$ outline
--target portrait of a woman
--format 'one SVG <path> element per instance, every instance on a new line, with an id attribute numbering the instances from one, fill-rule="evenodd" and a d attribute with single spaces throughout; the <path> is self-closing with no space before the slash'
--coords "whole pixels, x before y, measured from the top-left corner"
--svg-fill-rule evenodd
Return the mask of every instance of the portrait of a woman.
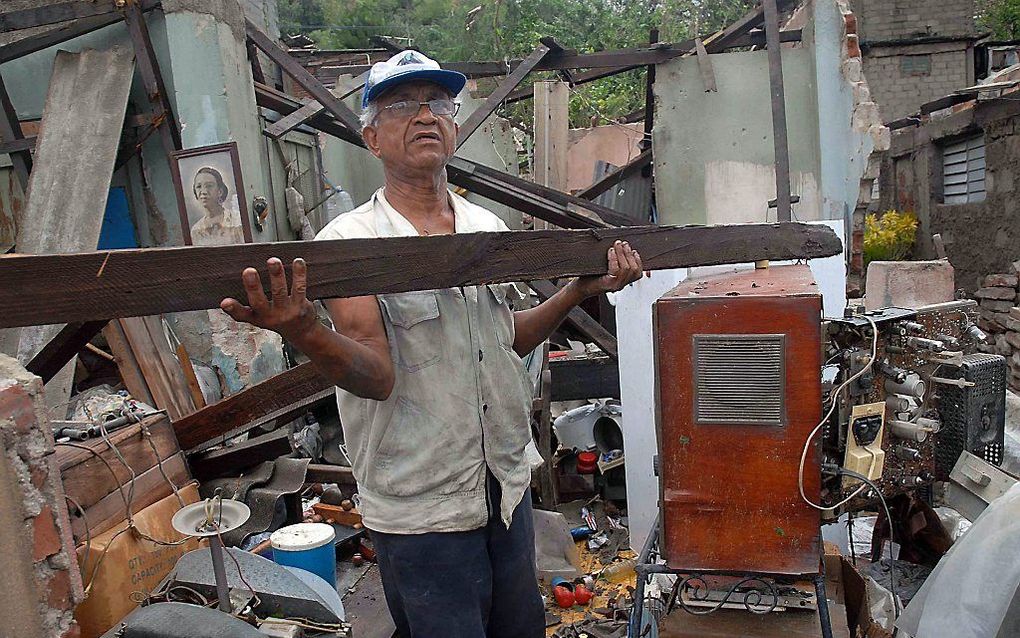
<path id="1" fill-rule="evenodd" d="M 215 245 L 243 243 L 244 239 L 240 216 L 236 208 L 227 203 L 236 198 L 230 197 L 230 191 L 220 172 L 216 169 L 208 166 L 203 166 L 195 174 L 192 191 L 194 197 L 203 212 L 203 216 L 190 227 L 193 245 Z"/>

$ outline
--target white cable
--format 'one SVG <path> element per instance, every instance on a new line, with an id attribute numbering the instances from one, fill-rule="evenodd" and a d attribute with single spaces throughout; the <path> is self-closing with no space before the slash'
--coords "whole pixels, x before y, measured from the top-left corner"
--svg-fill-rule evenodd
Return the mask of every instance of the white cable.
<path id="1" fill-rule="evenodd" d="M 805 503 L 818 510 L 823 511 L 834 510 L 844 505 L 866 489 L 869 485 L 863 484 L 847 498 L 834 505 L 828 506 L 819 505 L 810 500 L 807 496 L 804 489 L 804 469 L 811 442 L 831 416 L 836 406 L 840 392 L 848 385 L 864 374 L 874 363 L 877 351 L 877 327 L 875 323 L 869 316 L 862 317 L 869 323 L 873 334 L 871 351 L 869 360 L 859 371 L 851 376 L 831 393 L 831 401 L 829 409 L 818 424 L 809 435 L 805 442 L 800 461 L 798 475 L 798 485 L 801 496 Z"/>

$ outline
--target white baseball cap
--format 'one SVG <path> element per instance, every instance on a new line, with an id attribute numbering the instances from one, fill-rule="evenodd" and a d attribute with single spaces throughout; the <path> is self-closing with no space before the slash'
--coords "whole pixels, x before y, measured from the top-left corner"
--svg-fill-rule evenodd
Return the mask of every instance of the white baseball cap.
<path id="1" fill-rule="evenodd" d="M 442 69 L 438 63 L 418 51 L 405 50 L 382 62 L 374 63 L 368 75 L 363 92 L 362 109 L 386 90 L 401 83 L 417 80 L 425 80 L 437 83 L 449 90 L 455 96 L 460 93 L 466 82 L 466 76 L 458 72 Z"/>

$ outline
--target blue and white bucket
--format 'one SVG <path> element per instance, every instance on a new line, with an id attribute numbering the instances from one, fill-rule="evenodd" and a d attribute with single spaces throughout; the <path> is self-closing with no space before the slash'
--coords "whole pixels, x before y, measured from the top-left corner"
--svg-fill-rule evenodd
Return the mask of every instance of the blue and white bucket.
<path id="1" fill-rule="evenodd" d="M 273 553 L 273 559 L 277 564 L 299 568 L 319 576 L 335 589 L 336 585 L 336 557 L 334 544 L 335 532 L 331 525 L 323 523 L 300 523 L 281 528 L 272 533 L 270 537 Z"/>

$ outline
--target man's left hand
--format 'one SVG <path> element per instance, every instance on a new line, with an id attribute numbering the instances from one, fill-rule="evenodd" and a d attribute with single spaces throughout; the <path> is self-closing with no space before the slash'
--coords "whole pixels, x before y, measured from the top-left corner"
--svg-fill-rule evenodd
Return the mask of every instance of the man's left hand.
<path id="1" fill-rule="evenodd" d="M 616 241 L 608 251 L 608 273 L 604 275 L 598 275 L 576 278 L 571 285 L 585 298 L 608 292 L 619 291 L 627 285 L 641 278 L 642 274 L 642 262 L 638 251 L 632 249 L 627 241 Z"/>

